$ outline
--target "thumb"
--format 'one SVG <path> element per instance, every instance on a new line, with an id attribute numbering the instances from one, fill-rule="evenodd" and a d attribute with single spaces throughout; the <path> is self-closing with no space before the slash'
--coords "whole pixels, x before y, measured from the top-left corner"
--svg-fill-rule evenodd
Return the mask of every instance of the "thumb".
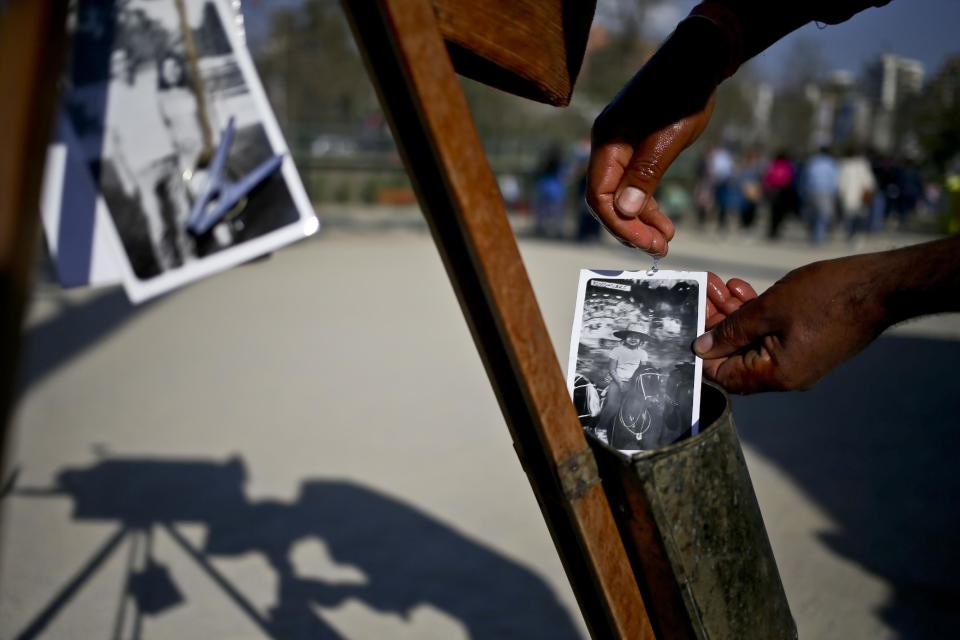
<path id="1" fill-rule="evenodd" d="M 705 359 L 714 359 L 728 356 L 759 340 L 774 329 L 766 318 L 762 304 L 759 299 L 745 304 L 711 330 L 700 336 L 695 341 L 693 347 L 696 354 Z"/>
<path id="2" fill-rule="evenodd" d="M 648 141 L 644 141 L 640 146 L 636 148 L 629 162 L 626 166 L 615 196 L 615 204 L 619 213 L 627 217 L 637 217 L 642 213 L 656 190 L 663 175 L 669 165 L 676 157 L 677 153 L 672 154 L 672 157 L 664 157 L 663 153 L 650 153 Z"/>

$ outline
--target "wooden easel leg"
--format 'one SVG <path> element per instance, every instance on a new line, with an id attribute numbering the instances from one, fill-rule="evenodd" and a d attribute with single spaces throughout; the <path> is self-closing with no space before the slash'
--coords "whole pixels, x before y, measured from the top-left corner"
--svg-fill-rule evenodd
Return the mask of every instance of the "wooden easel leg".
<path id="1" fill-rule="evenodd" d="M 566 391 L 564 380 L 512 233 L 498 189 L 435 20 L 430 0 L 344 0 L 344 5 L 443 260 L 500 403 L 519 456 L 536 495 L 591 633 L 597 638 L 653 639 L 650 621 L 596 471 L 596 465 Z"/>
<path id="2" fill-rule="evenodd" d="M 15 390 L 21 323 L 26 302 L 39 214 L 39 192 L 55 106 L 56 93 L 66 36 L 64 31 L 67 2 L 60 0 L 8 0 L 0 5 L 0 463 L 3 459 L 7 422 L 10 416 Z"/>

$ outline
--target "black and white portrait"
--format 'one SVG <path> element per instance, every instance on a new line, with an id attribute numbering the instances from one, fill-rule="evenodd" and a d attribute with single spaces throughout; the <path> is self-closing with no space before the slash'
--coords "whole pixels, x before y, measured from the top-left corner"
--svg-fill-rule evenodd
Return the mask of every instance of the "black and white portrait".
<path id="1" fill-rule="evenodd" d="M 240 42 L 229 10 L 218 0 L 80 0 L 77 5 L 72 54 L 64 101 L 68 119 L 110 213 L 133 290 L 131 297 L 142 299 L 192 279 L 250 259 L 313 232 L 318 225 L 245 47 Z M 196 224 L 199 216 L 212 212 L 209 223 Z M 224 161 L 218 167 L 218 150 Z"/>
<path id="2" fill-rule="evenodd" d="M 584 428 L 602 441 L 623 452 L 650 450 L 672 443 L 698 430 L 701 361 L 692 352 L 691 343 L 703 330 L 705 318 L 706 273 L 661 271 L 648 275 L 644 272 L 612 272 L 582 270 L 580 279 L 568 370 L 568 385 Z"/>

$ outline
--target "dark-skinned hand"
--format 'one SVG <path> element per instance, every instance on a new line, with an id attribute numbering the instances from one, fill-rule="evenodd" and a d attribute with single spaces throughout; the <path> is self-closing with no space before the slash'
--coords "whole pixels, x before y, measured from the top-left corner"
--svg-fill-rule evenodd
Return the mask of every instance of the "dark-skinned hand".
<path id="1" fill-rule="evenodd" d="M 695 141 L 705 129 L 712 115 L 721 64 L 716 56 L 704 56 L 703 50 L 722 50 L 724 41 L 718 30 L 705 21 L 694 20 L 683 28 L 679 27 L 623 88 L 596 119 L 592 129 L 592 145 L 587 177 L 586 201 L 597 219 L 620 241 L 659 257 L 665 256 L 675 231 L 674 226 L 655 201 L 654 194 L 664 174 L 680 153 Z"/>
<path id="2" fill-rule="evenodd" d="M 704 374 L 731 392 L 742 393 L 809 388 L 835 366 L 860 351 L 885 329 L 889 322 L 883 304 L 881 266 L 873 254 L 814 263 L 792 271 L 756 299 L 747 300 L 735 295 L 742 303 L 738 309 L 728 306 L 731 311 L 695 342 L 695 350 L 704 360 Z"/>
<path id="3" fill-rule="evenodd" d="M 651 131 L 644 129 L 640 124 L 649 122 L 635 104 L 641 100 L 629 98 L 631 93 L 643 90 L 632 82 L 595 122 L 587 179 L 586 200 L 593 213 L 605 228 L 626 245 L 638 248 L 656 257 L 664 257 L 675 232 L 674 224 L 662 211 L 653 195 L 667 169 L 682 151 L 695 141 L 708 123 L 713 107 L 712 97 L 702 110 Z"/>

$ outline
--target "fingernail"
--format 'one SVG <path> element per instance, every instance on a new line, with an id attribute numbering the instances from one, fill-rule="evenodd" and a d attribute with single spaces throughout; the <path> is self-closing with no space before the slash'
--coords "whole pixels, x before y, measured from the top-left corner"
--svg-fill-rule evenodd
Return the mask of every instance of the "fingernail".
<path id="1" fill-rule="evenodd" d="M 617 201 L 618 208 L 622 213 L 630 215 L 635 215 L 640 212 L 646 199 L 646 194 L 638 188 L 632 187 L 626 187 L 621 193 Z"/>
<path id="2" fill-rule="evenodd" d="M 694 350 L 697 354 L 702 355 L 708 353 L 711 349 L 713 345 L 713 337 L 712 332 L 707 332 L 696 339 L 694 343 Z"/>

